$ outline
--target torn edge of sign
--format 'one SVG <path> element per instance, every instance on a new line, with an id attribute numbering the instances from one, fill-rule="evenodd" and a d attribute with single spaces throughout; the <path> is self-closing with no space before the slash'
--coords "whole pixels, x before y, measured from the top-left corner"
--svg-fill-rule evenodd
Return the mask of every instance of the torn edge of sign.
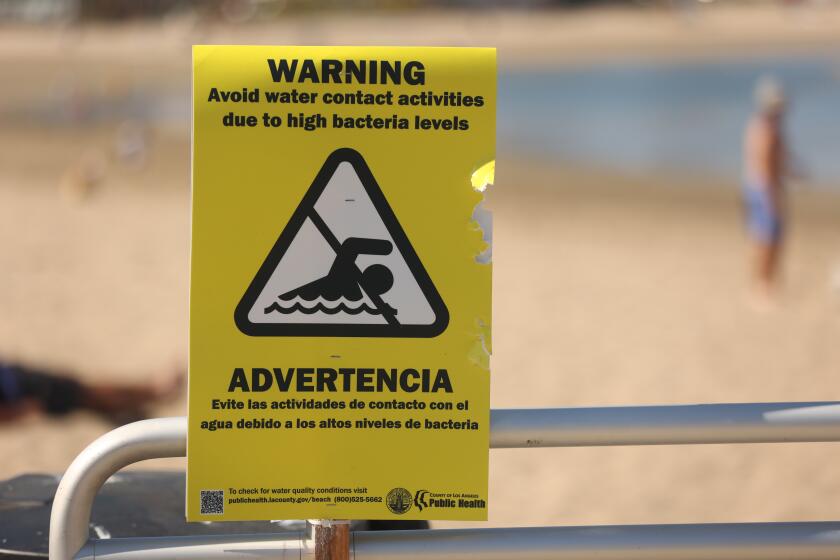
<path id="1" fill-rule="evenodd" d="M 482 251 L 475 256 L 475 261 L 480 264 L 488 265 L 492 263 L 492 240 L 493 220 L 492 212 L 485 207 L 487 189 L 494 184 L 495 172 L 495 160 L 490 160 L 476 169 L 471 175 L 470 180 L 471 186 L 474 191 L 482 195 L 480 200 L 474 208 L 471 218 L 472 223 L 476 230 L 481 230 L 484 247 Z M 469 358 L 483 369 L 489 371 L 491 350 L 491 324 L 477 317 L 475 322 L 476 330 L 475 335 L 476 339 L 471 349 Z"/>
<path id="2" fill-rule="evenodd" d="M 476 262 L 483 264 L 490 264 L 492 261 L 492 233 L 493 227 L 492 212 L 484 207 L 486 200 L 486 191 L 488 187 L 494 183 L 495 169 L 495 160 L 491 160 L 477 168 L 471 175 L 471 186 L 475 191 L 483 194 L 481 201 L 475 207 L 471 217 L 477 228 L 481 230 L 482 234 L 482 239 L 486 245 L 483 251 L 475 257 Z"/>
<path id="3" fill-rule="evenodd" d="M 484 370 L 489 371 L 490 367 L 490 357 L 492 352 L 490 346 L 491 335 L 490 330 L 490 325 L 480 319 L 476 319 L 476 325 L 477 329 L 476 338 L 469 352 L 469 359 Z"/>

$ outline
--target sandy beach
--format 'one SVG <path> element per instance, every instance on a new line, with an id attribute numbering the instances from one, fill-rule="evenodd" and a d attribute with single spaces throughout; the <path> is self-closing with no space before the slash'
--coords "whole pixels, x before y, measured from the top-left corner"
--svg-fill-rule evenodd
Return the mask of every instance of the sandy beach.
<path id="1" fill-rule="evenodd" d="M 840 194 L 804 188 L 792 194 L 792 228 L 787 252 L 784 289 L 777 309 L 757 310 L 747 298 L 746 255 L 736 177 L 731 182 L 660 174 L 626 175 L 568 164 L 531 161 L 499 153 L 497 182 L 489 194 L 495 218 L 492 406 L 500 408 L 718 402 L 840 400 Z M 117 31 L 82 31 L 75 51 L 63 62 L 55 56 L 65 38 L 37 30 L 0 34 L 0 69 L 18 85 L 6 92 L 0 142 L 0 357 L 79 372 L 85 379 L 146 379 L 184 362 L 187 348 L 189 249 L 189 140 L 187 123 L 151 131 L 147 167 L 133 171 L 112 157 L 114 126 L 94 123 L 80 128 L 28 123 L 14 111 L 34 89 L 52 87 L 52 78 L 35 70 L 39 61 L 55 75 L 63 68 L 107 93 L 120 88 L 103 76 L 124 75 L 177 90 L 189 84 L 187 44 L 205 41 L 244 42 L 247 32 L 198 31 L 173 21 L 157 43 L 149 41 L 149 29 L 127 29 L 111 51 L 102 47 Z M 816 520 L 836 518 L 840 479 L 836 467 L 836 444 L 785 444 L 777 445 L 505 450 L 491 451 L 490 525 Z M 82 412 L 59 420 L 35 417 L 0 426 L 0 478 L 27 472 L 60 473 L 83 447 L 112 426 Z M 586 13 L 573 16 L 589 31 L 580 52 L 597 58 L 631 43 L 638 52 L 657 51 L 671 39 L 682 56 L 715 56 L 720 45 L 759 46 L 759 30 L 736 34 L 724 10 L 712 16 L 721 34 L 690 33 L 682 40 L 670 36 L 671 14 L 651 24 L 658 32 L 644 36 L 633 30 L 633 16 L 596 20 Z M 837 40 L 838 9 L 826 8 L 826 18 L 805 16 L 792 27 L 775 23 L 777 11 L 760 12 L 786 48 L 807 48 Z M 332 24 L 312 25 L 310 35 L 295 35 L 289 22 L 255 31 L 256 42 L 353 42 Z M 510 61 L 525 59 L 504 19 L 496 35 L 509 46 Z M 153 410 L 156 415 L 184 415 L 186 397 Z M 137 468 L 183 469 L 183 459 L 147 461 Z M 558 32 L 549 48 L 557 62 L 572 39 Z M 95 176 L 88 187 L 73 186 L 79 165 Z M 136 68 L 114 64 L 115 54 L 133 52 Z M 592 38 L 609 23 L 619 30 L 600 42 Z M 431 42 L 451 42 L 456 33 L 446 28 Z M 148 52 L 130 50 L 136 39 L 153 45 Z M 393 36 L 377 36 L 379 42 L 410 42 Z M 479 31 L 472 30 L 462 43 L 478 42 Z M 547 51 L 531 47 L 536 60 Z"/>

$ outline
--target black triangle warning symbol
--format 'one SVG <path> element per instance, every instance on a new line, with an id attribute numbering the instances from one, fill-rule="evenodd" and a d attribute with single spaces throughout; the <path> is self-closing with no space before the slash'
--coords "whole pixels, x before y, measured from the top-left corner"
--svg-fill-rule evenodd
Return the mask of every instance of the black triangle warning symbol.
<path id="1" fill-rule="evenodd" d="M 237 306 L 234 315 L 236 325 L 245 334 L 255 336 L 401 337 L 435 337 L 445 330 L 449 321 L 448 310 L 361 155 L 351 148 L 341 148 L 330 154 Z"/>

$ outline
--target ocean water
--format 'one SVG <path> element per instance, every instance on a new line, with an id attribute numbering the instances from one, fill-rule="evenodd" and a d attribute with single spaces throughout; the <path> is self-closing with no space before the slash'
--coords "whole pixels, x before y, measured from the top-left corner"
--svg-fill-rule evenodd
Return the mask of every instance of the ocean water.
<path id="1" fill-rule="evenodd" d="M 787 127 L 790 147 L 797 164 L 811 182 L 840 190 L 840 50 L 818 54 L 778 57 L 740 57 L 717 61 L 673 63 L 643 60 L 601 63 L 569 68 L 509 68 L 500 70 L 498 89 L 498 154 L 520 155 L 606 167 L 621 171 L 671 171 L 714 176 L 737 182 L 740 178 L 743 127 L 751 112 L 754 85 L 761 76 L 773 75 L 783 83 L 791 99 Z M 126 119 L 177 127 L 181 132 L 189 130 L 190 106 L 187 76 L 182 83 L 152 89 L 146 84 L 127 81 L 117 95 L 101 84 L 77 82 L 73 75 L 61 75 L 46 90 L 9 105 L 0 100 L 0 125 L 75 126 L 121 122 Z"/>
<path id="2" fill-rule="evenodd" d="M 607 167 L 622 171 L 644 172 L 662 170 L 709 175 L 736 180 L 740 178 L 743 128 L 751 112 L 754 85 L 761 76 L 772 75 L 783 84 L 791 100 L 786 126 L 791 152 L 808 179 L 840 190 L 840 52 L 819 55 L 682 63 L 644 62 L 607 63 L 571 69 L 503 70 L 499 77 L 498 127 L 499 151 Z"/>

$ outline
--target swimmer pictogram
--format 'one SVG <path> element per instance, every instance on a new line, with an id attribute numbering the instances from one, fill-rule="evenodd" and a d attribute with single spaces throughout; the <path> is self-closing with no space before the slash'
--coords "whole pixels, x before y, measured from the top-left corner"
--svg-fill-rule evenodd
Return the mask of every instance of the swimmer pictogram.
<path id="1" fill-rule="evenodd" d="M 445 330 L 449 320 L 448 310 L 362 156 L 353 149 L 343 148 L 331 153 L 244 294 L 234 313 L 235 324 L 245 335 L 257 336 L 418 337 L 435 337 Z"/>

